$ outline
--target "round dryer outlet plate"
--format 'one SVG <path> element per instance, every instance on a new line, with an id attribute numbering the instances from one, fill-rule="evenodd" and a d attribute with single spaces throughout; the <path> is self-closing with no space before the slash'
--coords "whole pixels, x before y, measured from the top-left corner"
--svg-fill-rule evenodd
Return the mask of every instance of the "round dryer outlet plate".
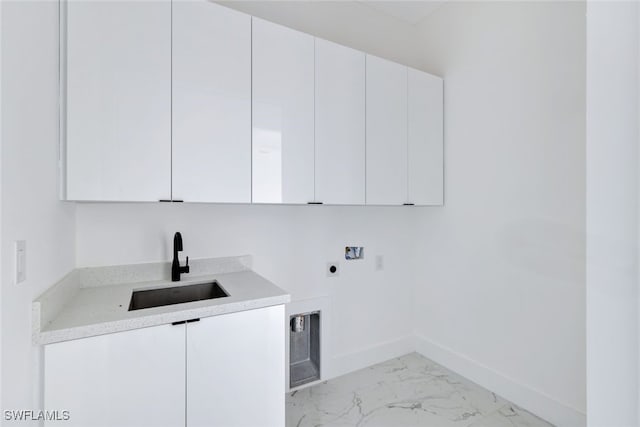
<path id="1" fill-rule="evenodd" d="M 340 267 L 339 263 L 335 262 L 328 262 L 327 265 L 326 271 L 327 273 L 327 277 L 335 277 L 339 276 L 340 268 Z"/>

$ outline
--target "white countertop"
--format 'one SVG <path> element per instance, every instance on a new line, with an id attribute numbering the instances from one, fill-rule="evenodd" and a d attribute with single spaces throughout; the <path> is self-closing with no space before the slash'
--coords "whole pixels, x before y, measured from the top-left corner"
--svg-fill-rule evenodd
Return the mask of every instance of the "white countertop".
<path id="1" fill-rule="evenodd" d="M 248 310 L 288 303 L 291 296 L 241 263 L 235 268 L 229 268 L 228 258 L 224 268 L 212 268 L 211 260 L 206 260 L 194 274 L 183 274 L 181 282 L 172 282 L 164 278 L 157 280 L 139 280 L 156 275 L 149 271 L 161 270 L 165 276 L 166 266 L 159 264 L 144 264 L 137 266 L 108 267 L 108 274 L 126 280 L 133 277 L 137 280 L 124 283 L 88 283 L 104 272 L 97 273 L 90 268 L 80 272 L 76 270 L 37 299 L 33 305 L 34 324 L 33 339 L 35 344 L 46 344 L 159 325 L 180 321 Z M 128 311 L 133 291 L 165 287 L 180 286 L 215 281 L 228 293 L 227 297 Z M 206 272 L 207 269 L 221 272 Z M 122 274 L 126 269 L 128 274 Z"/>

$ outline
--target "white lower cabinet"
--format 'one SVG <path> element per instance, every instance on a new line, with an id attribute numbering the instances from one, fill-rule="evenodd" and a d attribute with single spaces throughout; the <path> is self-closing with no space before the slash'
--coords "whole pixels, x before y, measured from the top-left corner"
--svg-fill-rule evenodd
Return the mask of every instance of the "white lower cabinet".
<path id="1" fill-rule="evenodd" d="M 76 427 L 175 427 L 184 426 L 185 412 L 185 382 L 184 377 L 185 355 L 184 347 L 185 337 L 185 326 L 162 325 L 148 328 L 81 339 L 47 345 L 44 351 L 44 403 L 47 410 L 69 411 L 70 419 L 62 424 Z M 60 425 L 60 421 L 53 421 L 45 425 Z"/>
<path id="2" fill-rule="evenodd" d="M 285 407 L 284 398 L 284 305 L 204 318 L 197 322 L 177 325 L 164 325 L 46 345 L 44 353 L 44 405 L 47 410 L 68 410 L 70 417 L 64 426 L 93 427 L 117 427 L 284 426 Z"/>
<path id="3" fill-rule="evenodd" d="M 188 325 L 187 330 L 187 426 L 192 427 L 209 427 L 214 426 L 237 427 L 242 426 L 281 427 L 285 425 L 285 395 L 284 384 L 285 346 L 283 328 L 284 306 L 280 305 L 258 310 L 254 310 L 207 318 Z"/>

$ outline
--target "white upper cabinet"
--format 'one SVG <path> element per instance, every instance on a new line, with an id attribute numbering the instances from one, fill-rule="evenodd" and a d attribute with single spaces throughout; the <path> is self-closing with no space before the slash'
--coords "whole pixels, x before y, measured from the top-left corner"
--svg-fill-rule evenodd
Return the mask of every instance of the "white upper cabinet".
<path id="1" fill-rule="evenodd" d="M 407 69 L 408 67 L 367 54 L 366 62 L 366 205 L 401 205 L 407 202 Z"/>
<path id="2" fill-rule="evenodd" d="M 207 0 L 122 2 L 118 1 L 61 1 L 62 140 L 62 199 L 84 201 L 136 201 L 181 200 L 187 202 L 358 205 L 443 205 L 443 79 L 242 13 Z"/>
<path id="3" fill-rule="evenodd" d="M 252 202 L 257 203 L 279 203 L 304 204 L 314 201 L 314 37 L 253 17 L 252 40 L 253 93 L 252 104 Z"/>
<path id="4" fill-rule="evenodd" d="M 173 164 L 172 198 L 192 202 L 210 202 L 247 203 L 251 201 L 251 16 L 203 0 L 173 2 L 173 138 L 172 142 Z"/>
<path id="5" fill-rule="evenodd" d="M 62 197 L 71 200 L 132 201 L 156 201 L 170 197 L 171 173 L 171 4 L 167 2 L 93 2 L 75 1 L 62 3 L 62 46 L 63 82 L 62 90 L 66 90 L 64 101 L 63 115 L 66 173 Z"/>
<path id="6" fill-rule="evenodd" d="M 408 68 L 408 202 L 417 205 L 443 205 L 443 79 L 414 69 Z"/>
<path id="7" fill-rule="evenodd" d="M 329 204 L 363 205 L 365 201 L 365 53 L 324 40 L 316 39 L 315 127 L 316 140 L 315 145 L 315 192 L 317 201 Z"/>

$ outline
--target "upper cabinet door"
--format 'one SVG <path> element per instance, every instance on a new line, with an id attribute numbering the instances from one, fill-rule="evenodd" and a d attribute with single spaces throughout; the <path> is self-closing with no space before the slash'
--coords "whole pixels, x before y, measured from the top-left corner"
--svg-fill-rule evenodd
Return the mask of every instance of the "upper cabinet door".
<path id="1" fill-rule="evenodd" d="M 366 136 L 367 140 L 366 155 L 366 205 L 401 205 L 407 202 L 407 67 L 367 54 L 366 61 Z"/>
<path id="2" fill-rule="evenodd" d="M 316 155 L 315 178 L 316 200 L 327 204 L 363 205 L 365 201 L 365 54 L 361 52 L 324 40 L 316 39 L 316 94 L 315 99 Z"/>
<path id="3" fill-rule="evenodd" d="M 88 2 L 76 1 L 62 3 L 62 30 L 67 40 L 62 45 L 62 64 L 67 66 L 62 90 L 66 89 L 65 107 L 66 159 L 66 193 L 61 196 L 69 200 L 131 201 L 156 201 L 170 197 L 171 143 L 171 2 Z"/>
<path id="4" fill-rule="evenodd" d="M 252 160 L 252 198 L 254 203 L 280 203 L 303 204 L 314 201 L 314 37 L 253 17 L 252 40 L 253 69 Z"/>
<path id="5" fill-rule="evenodd" d="M 443 79 L 414 69 L 409 68 L 408 75 L 408 201 L 417 205 L 443 205 Z"/>
<path id="6" fill-rule="evenodd" d="M 247 203 L 251 201 L 251 17 L 208 1 L 173 1 L 173 167 L 172 198 L 192 202 L 216 202 Z"/>

